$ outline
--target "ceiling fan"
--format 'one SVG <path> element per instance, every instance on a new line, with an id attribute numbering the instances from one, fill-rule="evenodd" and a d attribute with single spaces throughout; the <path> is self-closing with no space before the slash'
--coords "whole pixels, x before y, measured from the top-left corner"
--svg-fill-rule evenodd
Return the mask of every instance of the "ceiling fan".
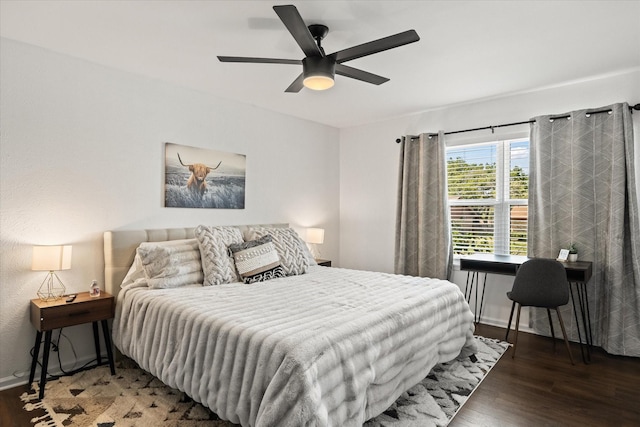
<path id="1" fill-rule="evenodd" d="M 358 69 L 344 65 L 345 62 L 421 40 L 415 30 L 410 30 L 332 53 L 326 56 L 320 42 L 328 33 L 328 27 L 324 25 L 314 24 L 307 26 L 301 17 L 296 7 L 292 5 L 273 6 L 274 10 L 291 34 L 306 56 L 301 60 L 224 56 L 217 57 L 222 62 L 262 63 L 303 65 L 303 71 L 284 92 L 298 93 L 303 87 L 315 90 L 325 90 L 333 86 L 335 74 L 378 85 L 390 80 L 387 78 Z"/>

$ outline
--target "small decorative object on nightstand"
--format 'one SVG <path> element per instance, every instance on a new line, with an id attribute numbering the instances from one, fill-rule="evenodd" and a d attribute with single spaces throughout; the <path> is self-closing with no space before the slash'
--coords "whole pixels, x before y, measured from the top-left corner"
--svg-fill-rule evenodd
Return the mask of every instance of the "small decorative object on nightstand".
<path id="1" fill-rule="evenodd" d="M 96 351 L 97 365 L 102 365 L 98 329 L 98 322 L 101 322 L 111 374 L 115 376 L 115 369 L 113 353 L 107 320 L 114 317 L 115 309 L 114 297 L 104 291 L 97 297 L 90 297 L 89 292 L 77 293 L 74 299 L 70 294 L 69 298 L 52 301 L 43 301 L 39 299 L 32 299 L 30 304 L 31 322 L 37 330 L 29 380 L 29 385 L 33 384 L 43 332 L 45 333 L 45 339 L 40 383 L 39 398 L 43 399 L 46 380 L 52 330 L 92 322 L 95 347 Z"/>
<path id="2" fill-rule="evenodd" d="M 568 248 L 569 252 L 568 259 L 569 262 L 576 262 L 578 259 L 578 252 L 575 243 L 571 243 Z"/>
<path id="3" fill-rule="evenodd" d="M 331 267 L 332 262 L 330 261 L 332 260 L 320 259 L 315 259 L 316 263 L 320 266 Z"/>
<path id="4" fill-rule="evenodd" d="M 98 285 L 97 280 L 93 280 L 90 286 L 89 293 L 90 297 L 99 297 L 101 292 L 100 286 Z"/>

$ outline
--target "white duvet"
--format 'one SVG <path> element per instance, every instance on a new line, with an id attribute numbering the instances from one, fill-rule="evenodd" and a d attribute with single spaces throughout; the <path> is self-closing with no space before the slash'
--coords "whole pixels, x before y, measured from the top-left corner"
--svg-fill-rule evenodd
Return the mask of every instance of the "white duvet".
<path id="1" fill-rule="evenodd" d="M 447 281 L 315 266 L 307 274 L 248 285 L 237 283 L 216 286 L 155 289 L 132 287 L 121 290 L 113 330 L 114 343 L 122 352 L 169 386 L 181 390 L 225 419 L 246 426 L 358 426 L 387 409 L 403 392 L 424 378 L 435 364 L 453 359 L 462 351 L 473 352 L 473 315 L 457 286 Z"/>

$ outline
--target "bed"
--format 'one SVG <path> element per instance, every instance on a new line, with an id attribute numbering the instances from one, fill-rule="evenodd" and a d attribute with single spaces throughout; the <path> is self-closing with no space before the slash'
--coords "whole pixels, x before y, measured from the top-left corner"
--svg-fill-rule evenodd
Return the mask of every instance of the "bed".
<path id="1" fill-rule="evenodd" d="M 303 273 L 271 278 L 246 285 L 242 274 L 234 281 L 207 286 L 201 272 L 184 280 L 201 282 L 151 288 L 154 282 L 134 275 L 143 247 L 168 244 L 198 241 L 205 277 L 208 268 L 199 228 L 109 231 L 104 233 L 105 287 L 117 300 L 112 339 L 119 351 L 166 384 L 181 391 L 209 408 L 223 419 L 246 426 L 358 426 L 386 410 L 401 394 L 424 378 L 434 365 L 475 351 L 473 336 L 473 316 L 459 288 L 453 283 L 442 280 L 317 266 L 307 252 L 296 259 L 305 264 Z M 283 235 L 291 231 L 286 224 L 235 227 L 246 241 L 257 242 L 255 229 L 266 233 L 282 259 L 291 255 L 280 248 L 282 241 L 270 239 L 274 230 Z M 216 261 L 233 254 L 214 253 Z"/>

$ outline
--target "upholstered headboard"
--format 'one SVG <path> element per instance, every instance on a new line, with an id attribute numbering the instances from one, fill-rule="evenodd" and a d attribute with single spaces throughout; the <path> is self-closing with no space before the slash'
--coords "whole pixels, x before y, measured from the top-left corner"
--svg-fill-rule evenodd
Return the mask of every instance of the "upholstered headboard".
<path id="1" fill-rule="evenodd" d="M 191 228 L 179 228 L 136 230 L 127 230 L 105 231 L 104 236 L 105 285 L 105 290 L 112 295 L 117 298 L 118 293 L 122 282 L 134 260 L 137 247 L 143 242 L 152 242 L 185 239 L 195 237 L 195 227 Z M 236 226 L 242 231 L 254 227 L 288 227 L 290 224 L 282 223 L 276 224 L 265 224 L 243 225 Z"/>

